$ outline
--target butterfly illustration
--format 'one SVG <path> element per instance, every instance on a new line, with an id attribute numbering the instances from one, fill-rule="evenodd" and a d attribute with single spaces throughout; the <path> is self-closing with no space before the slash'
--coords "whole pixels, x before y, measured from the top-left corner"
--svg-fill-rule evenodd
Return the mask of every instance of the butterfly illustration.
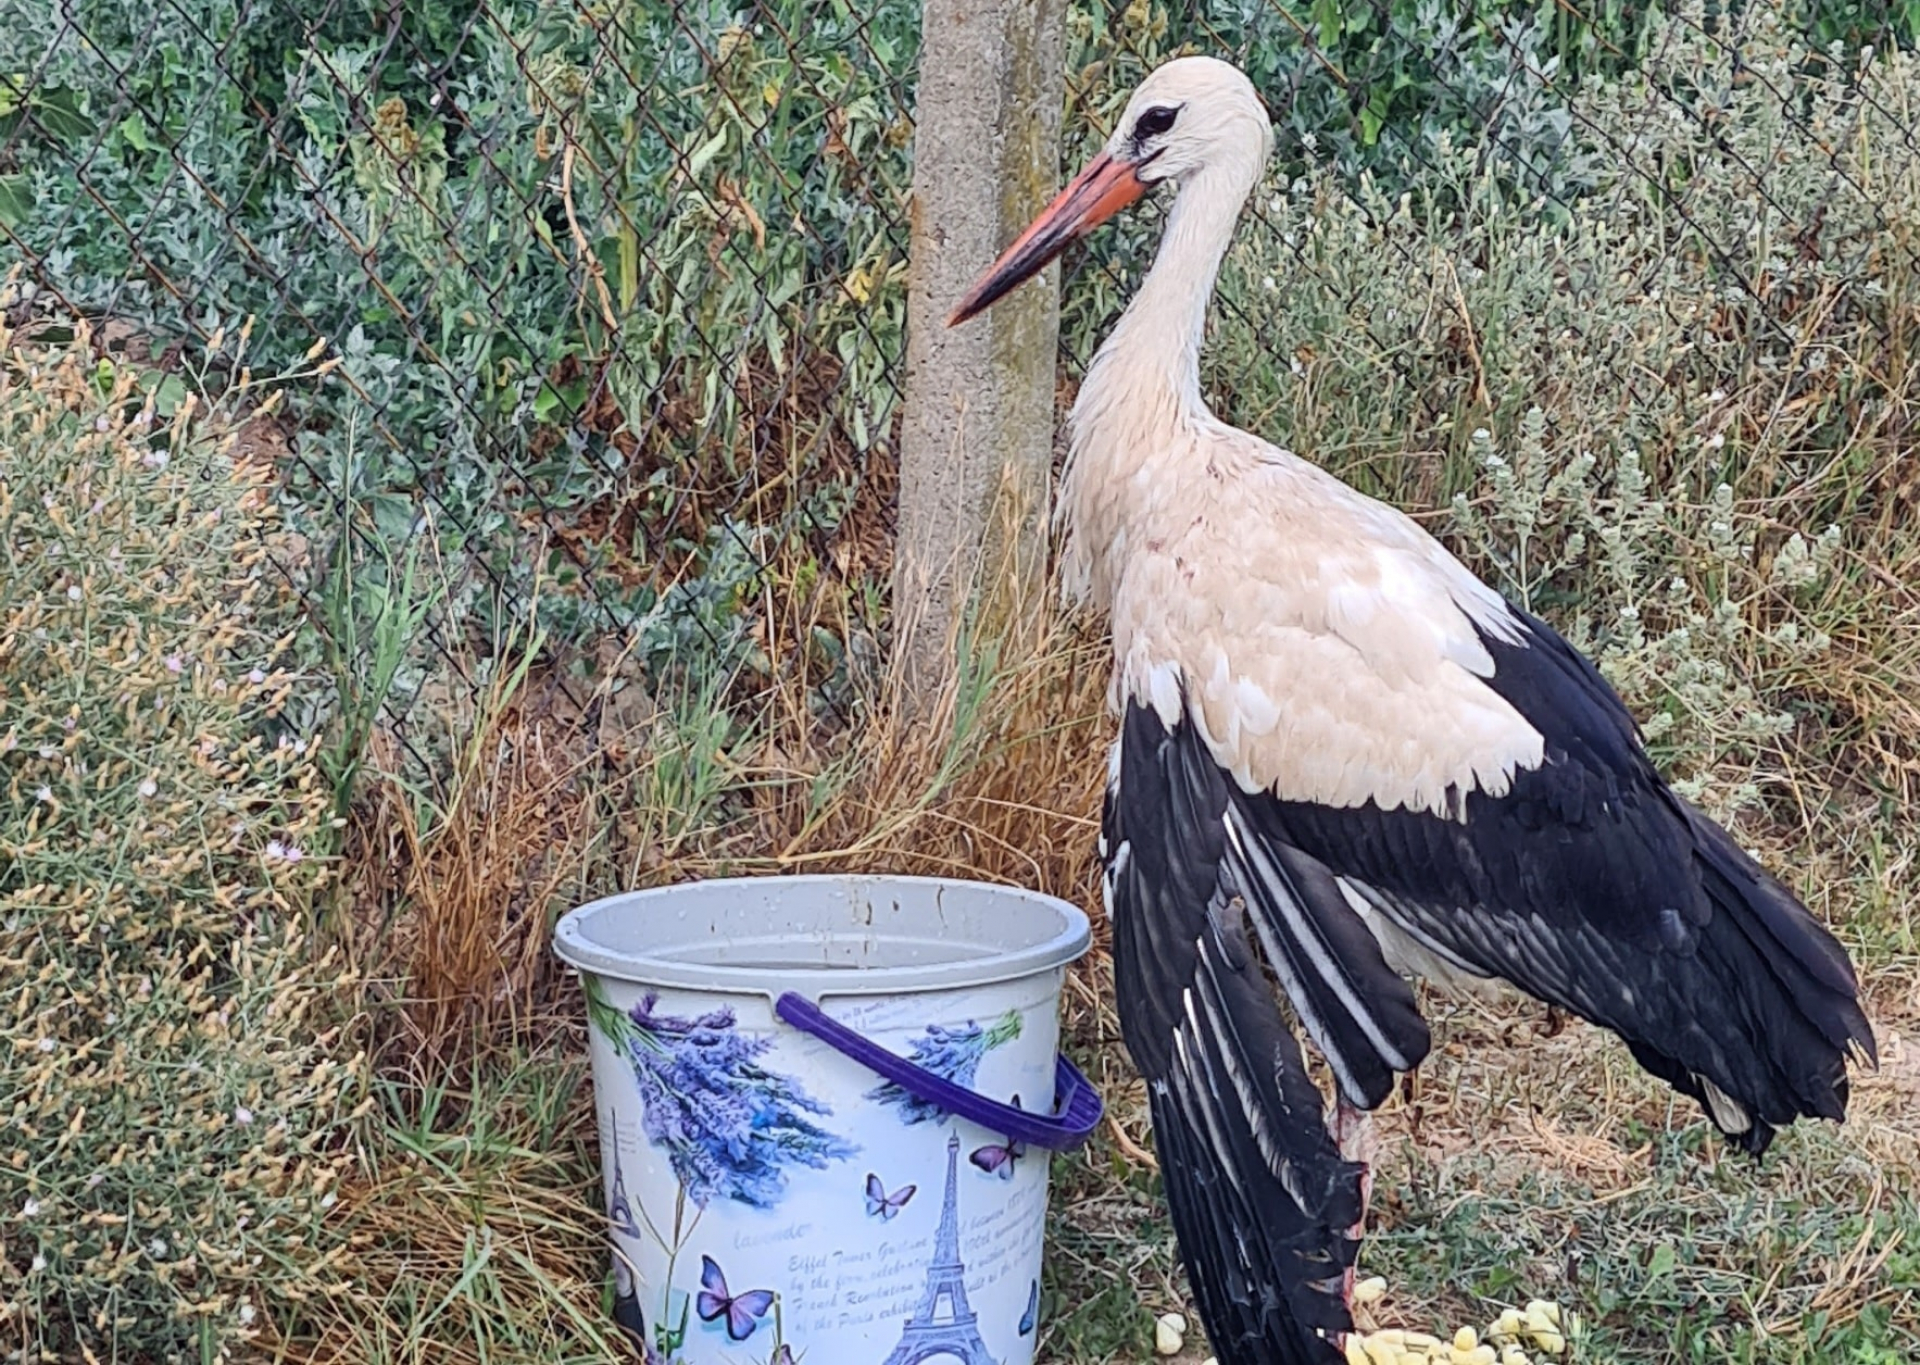
<path id="1" fill-rule="evenodd" d="M 638 1239 L 641 1235 L 628 1198 L 619 1158 L 617 1120 L 613 1130 L 614 1172 L 613 1190 L 609 1200 L 607 1212 L 610 1224 L 615 1231 L 627 1237 Z"/>
<path id="2" fill-rule="evenodd" d="M 696 1297 L 696 1310 L 703 1321 L 713 1322 L 724 1316 L 729 1337 L 735 1342 L 748 1340 L 775 1301 L 775 1293 L 769 1290 L 752 1290 L 736 1296 L 730 1294 L 724 1274 L 711 1256 L 702 1255 L 701 1289 Z"/>
<path id="3" fill-rule="evenodd" d="M 1012 1142 L 1007 1144 L 989 1144 L 976 1149 L 969 1156 L 970 1162 L 983 1172 L 1009 1181 L 1014 1177 L 1016 1160 L 1026 1155 L 1023 1143 Z"/>
<path id="4" fill-rule="evenodd" d="M 1019 1324 L 1019 1334 L 1024 1336 L 1033 1332 L 1036 1326 L 1039 1297 L 1038 1283 L 1036 1279 L 1031 1285 L 1030 1293 L 1026 1308 Z"/>
<path id="5" fill-rule="evenodd" d="M 1018 1142 L 1010 1142 L 1006 1144 L 989 1144 L 974 1150 L 969 1157 L 970 1163 L 990 1175 L 998 1175 L 1001 1180 L 1011 1180 L 1015 1172 L 1015 1162 L 1026 1154 L 1024 1145 Z M 1011 1106 L 1018 1109 L 1023 1108 L 1019 1094 L 1014 1094 L 1011 1099 Z"/>
<path id="6" fill-rule="evenodd" d="M 917 1185 L 908 1184 L 889 1196 L 876 1174 L 868 1173 L 865 1189 L 868 1217 L 878 1216 L 882 1221 L 891 1221 L 906 1205 L 917 1191 Z"/>

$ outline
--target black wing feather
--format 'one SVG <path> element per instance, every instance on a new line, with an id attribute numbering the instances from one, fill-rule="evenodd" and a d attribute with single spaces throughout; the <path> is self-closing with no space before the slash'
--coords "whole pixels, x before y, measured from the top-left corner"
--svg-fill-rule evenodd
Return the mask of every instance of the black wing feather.
<path id="1" fill-rule="evenodd" d="M 1484 974 L 1493 975 L 1621 1034 L 1643 1066 L 1704 1103 L 1717 1123 L 1751 1152 L 1763 1152 L 1776 1129 L 1802 1116 L 1843 1116 L 1848 1052 L 1873 1057 L 1873 1043 L 1844 951 L 1784 887 L 1758 867 L 1726 832 L 1671 791 L 1647 758 L 1626 708 L 1594 667 L 1541 621 L 1519 611 L 1525 639 L 1517 644 L 1483 635 L 1496 667 L 1490 682 L 1548 741 L 1542 767 L 1518 773 L 1503 796 L 1466 795 L 1463 821 L 1371 804 L 1349 810 L 1274 798 L 1254 810 L 1265 837 L 1305 851 L 1339 876 L 1365 885 L 1405 930 Z M 1704 1082 L 1735 1100 L 1749 1122 L 1721 1123 Z"/>
<path id="2" fill-rule="evenodd" d="M 1288 1031 L 1247 937 L 1241 900 L 1226 870 L 1225 822 L 1230 787 L 1188 725 L 1168 731 L 1150 709 L 1131 706 L 1125 719 L 1118 781 L 1108 794 L 1103 831 L 1119 1013 L 1128 1047 L 1147 1080 L 1156 1141 L 1171 1214 L 1207 1335 L 1222 1365 L 1321 1365 L 1342 1359 L 1332 1340 L 1352 1326 L 1340 1289 L 1357 1246 L 1349 1232 L 1360 1216 L 1360 1166 L 1342 1160 L 1323 1123 L 1323 1100 L 1305 1072 L 1298 1042 Z"/>

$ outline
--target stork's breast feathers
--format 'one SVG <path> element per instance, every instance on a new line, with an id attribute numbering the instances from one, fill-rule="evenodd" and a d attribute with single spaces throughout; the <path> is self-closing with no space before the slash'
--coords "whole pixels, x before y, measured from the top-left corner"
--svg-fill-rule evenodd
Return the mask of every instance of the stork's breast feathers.
<path id="1" fill-rule="evenodd" d="M 1244 789 L 1341 808 L 1366 804 L 1453 815 L 1467 793 L 1505 794 L 1516 771 L 1538 767 L 1547 753 L 1542 735 L 1491 683 L 1495 669 L 1486 638 L 1520 639 L 1519 623 L 1503 601 L 1447 557 L 1437 562 L 1415 547 L 1372 546 L 1329 553 L 1324 546 L 1271 555 L 1258 567 L 1230 552 L 1203 577 L 1191 555 L 1142 555 L 1123 576 L 1113 607 L 1121 697 L 1150 702 L 1166 725 L 1177 723 L 1183 680 L 1192 714 L 1216 759 Z"/>

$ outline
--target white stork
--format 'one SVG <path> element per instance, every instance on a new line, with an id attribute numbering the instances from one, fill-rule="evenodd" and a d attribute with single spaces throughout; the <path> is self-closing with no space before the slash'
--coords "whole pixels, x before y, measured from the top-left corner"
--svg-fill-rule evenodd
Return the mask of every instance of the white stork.
<path id="1" fill-rule="evenodd" d="M 1430 1036 L 1402 971 L 1459 982 L 1500 981 L 1619 1033 L 1641 1065 L 1696 1100 L 1727 1137 L 1757 1156 L 1796 1117 L 1844 1118 L 1848 1057 L 1872 1063 L 1875 1048 L 1846 953 L 1794 897 L 1655 772 L 1628 711 L 1596 669 L 1547 625 L 1484 585 L 1413 521 L 1288 452 L 1217 420 L 1199 392 L 1198 356 L 1217 269 L 1273 147 L 1269 116 L 1248 79 L 1227 63 L 1193 56 L 1161 65 L 1138 87 L 1106 147 L 984 275 L 951 315 L 950 326 L 981 312 L 1093 228 L 1164 182 L 1177 186 L 1154 267 L 1091 365 L 1074 406 L 1061 502 L 1069 583 L 1111 615 L 1120 734 L 1112 749 L 1101 842 L 1124 1039 L 1146 1079 L 1171 1214 L 1205 1325 L 1222 1365 L 1280 1365 L 1338 1359 L 1366 1190 L 1357 1118 L 1427 1054 Z M 1336 1141 L 1259 964 L 1262 956 L 1337 1080 Z"/>

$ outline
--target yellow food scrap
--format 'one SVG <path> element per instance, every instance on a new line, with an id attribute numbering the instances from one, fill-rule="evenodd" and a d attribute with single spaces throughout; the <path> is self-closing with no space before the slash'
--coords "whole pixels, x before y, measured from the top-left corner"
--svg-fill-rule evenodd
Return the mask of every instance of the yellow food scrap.
<path id="1" fill-rule="evenodd" d="M 1171 1312 L 1158 1316 L 1155 1326 L 1155 1351 L 1162 1356 L 1175 1356 L 1182 1350 L 1188 1322 L 1182 1313 Z"/>
<path id="2" fill-rule="evenodd" d="M 1375 1302 L 1384 1297 L 1387 1289 L 1387 1282 L 1383 1276 L 1372 1276 L 1357 1282 L 1354 1286 L 1351 1298 L 1353 1306 L 1361 1306 Z"/>

